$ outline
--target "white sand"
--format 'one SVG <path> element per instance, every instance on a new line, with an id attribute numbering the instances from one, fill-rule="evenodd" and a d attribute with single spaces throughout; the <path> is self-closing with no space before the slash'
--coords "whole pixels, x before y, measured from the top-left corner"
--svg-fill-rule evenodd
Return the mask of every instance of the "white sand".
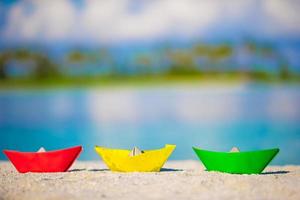
<path id="1" fill-rule="evenodd" d="M 300 199 L 300 166 L 273 166 L 266 169 L 264 174 L 258 175 L 232 175 L 228 174 L 204 171 L 199 161 L 170 161 L 163 167 L 168 168 L 158 173 L 116 173 L 108 171 L 104 164 L 99 161 L 93 162 L 76 162 L 71 169 L 71 171 L 66 173 L 54 173 L 40 174 L 34 173 L 20 174 L 7 162 L 0 162 L 0 199 L 129 199 L 140 199 L 144 200 L 151 199 L 228 199 Z"/>

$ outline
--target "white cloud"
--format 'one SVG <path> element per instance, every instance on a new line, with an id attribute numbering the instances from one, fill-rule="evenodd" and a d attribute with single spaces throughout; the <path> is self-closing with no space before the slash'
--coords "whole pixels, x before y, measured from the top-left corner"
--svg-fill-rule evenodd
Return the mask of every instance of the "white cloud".
<path id="1" fill-rule="evenodd" d="M 214 6 L 210 4 L 213 4 L 206 1 L 197 1 L 193 0 L 179 1 L 166 0 L 160 1 L 148 1 L 143 2 L 143 6 L 137 11 L 130 10 L 130 1 L 123 0 L 119 1 L 118 0 L 104 1 L 91 0 L 86 2 L 86 5 L 81 12 L 80 19 L 83 29 L 87 35 L 96 40 L 117 40 L 140 39 L 145 39 L 169 36 L 173 34 L 185 34 L 196 33 L 199 28 L 209 25 L 217 14 L 214 8 L 208 9 L 206 8 Z"/>
<path id="2" fill-rule="evenodd" d="M 129 0 L 85 0 L 80 6 L 76 6 L 74 2 L 70 0 L 29 0 L 16 2 L 7 12 L 7 21 L 0 31 L 1 37 L 10 41 L 83 41 L 88 41 L 106 43 L 128 40 L 149 40 L 158 38 L 181 37 L 200 37 L 204 35 L 211 34 L 211 31 L 222 32 L 224 28 L 246 31 L 247 33 L 256 35 L 261 34 L 269 36 L 287 36 L 300 34 L 300 15 L 298 11 L 300 8 L 300 4 L 296 1 L 267 0 L 263 1 L 243 0 L 222 1 L 214 0 L 154 0 L 150 1 L 142 0 L 137 1 Z"/>
<path id="3" fill-rule="evenodd" d="M 22 40 L 27 40 L 44 39 L 51 40 L 64 39 L 71 35 L 76 21 L 76 11 L 74 7 L 70 1 L 64 0 L 55 0 L 51 1 L 43 0 L 38 1 L 31 0 L 27 1 L 21 1 L 15 4 L 11 9 L 8 14 L 7 25 L 5 26 L 3 31 L 4 37 Z"/>
<path id="4" fill-rule="evenodd" d="M 292 35 L 299 35 L 300 33 L 300 1 L 296 0 L 283 1 L 281 0 L 266 0 L 263 5 L 265 17 L 265 21 L 264 19 L 265 24 L 260 25 L 265 27 L 264 31 L 268 34 L 273 35 L 285 34 Z"/>

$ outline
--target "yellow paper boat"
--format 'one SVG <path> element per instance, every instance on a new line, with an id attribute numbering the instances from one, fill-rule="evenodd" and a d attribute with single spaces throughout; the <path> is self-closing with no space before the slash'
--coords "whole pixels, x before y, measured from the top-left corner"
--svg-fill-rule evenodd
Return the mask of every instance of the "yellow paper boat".
<path id="1" fill-rule="evenodd" d="M 176 147 L 176 145 L 171 145 L 167 144 L 164 148 L 160 149 L 152 150 L 145 150 L 142 154 L 134 156 L 130 156 L 130 150 L 117 149 L 113 149 L 97 146 L 95 146 L 95 151 L 98 153 L 110 170 L 114 171 L 123 172 L 159 172 L 162 167 L 168 158 Z"/>

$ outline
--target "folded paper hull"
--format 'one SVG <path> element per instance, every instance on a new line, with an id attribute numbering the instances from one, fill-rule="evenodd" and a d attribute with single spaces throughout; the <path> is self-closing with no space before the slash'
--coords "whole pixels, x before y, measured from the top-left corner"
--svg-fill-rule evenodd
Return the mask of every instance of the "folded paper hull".
<path id="1" fill-rule="evenodd" d="M 194 147 L 193 149 L 208 171 L 216 171 L 235 174 L 257 174 L 261 173 L 264 169 L 271 161 L 276 155 L 280 151 L 277 148 L 258 151 L 240 152 L 216 152 L 204 150 Z"/>
<path id="2" fill-rule="evenodd" d="M 79 155 L 82 150 L 82 146 L 78 146 L 65 149 L 45 152 L 23 152 L 8 150 L 3 150 L 4 153 L 15 167 L 20 173 L 33 172 L 64 172 L 68 170 Z"/>
<path id="3" fill-rule="evenodd" d="M 130 150 L 112 149 L 96 146 L 95 150 L 100 156 L 106 164 L 110 170 L 114 171 L 123 172 L 159 172 L 162 167 L 168 158 L 176 147 L 176 145 L 166 145 L 164 148 L 155 150 L 147 150 L 143 153 L 139 155 L 135 156 L 130 156 Z"/>

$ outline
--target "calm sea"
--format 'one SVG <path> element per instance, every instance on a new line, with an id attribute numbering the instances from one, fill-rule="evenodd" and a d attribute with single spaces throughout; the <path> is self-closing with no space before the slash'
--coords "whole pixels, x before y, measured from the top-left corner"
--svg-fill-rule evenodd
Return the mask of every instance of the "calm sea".
<path id="1" fill-rule="evenodd" d="M 39 90 L 0 91 L 0 149 L 14 149 L 24 151 L 36 151 L 42 146 L 49 150 L 83 144 L 84 150 L 80 157 L 81 160 L 90 160 L 99 159 L 93 149 L 94 145 L 100 145 L 117 148 L 131 148 L 136 145 L 142 149 L 160 148 L 167 143 L 176 144 L 177 148 L 170 159 L 197 159 L 192 150 L 192 145 L 211 150 L 228 151 L 234 145 L 245 151 L 277 147 L 279 147 L 281 151 L 271 164 L 300 164 L 300 86 L 276 86 L 249 84 L 251 85 L 228 86 L 197 86 L 138 88 L 118 88 Z M 0 159 L 6 159 L 1 152 Z"/>

